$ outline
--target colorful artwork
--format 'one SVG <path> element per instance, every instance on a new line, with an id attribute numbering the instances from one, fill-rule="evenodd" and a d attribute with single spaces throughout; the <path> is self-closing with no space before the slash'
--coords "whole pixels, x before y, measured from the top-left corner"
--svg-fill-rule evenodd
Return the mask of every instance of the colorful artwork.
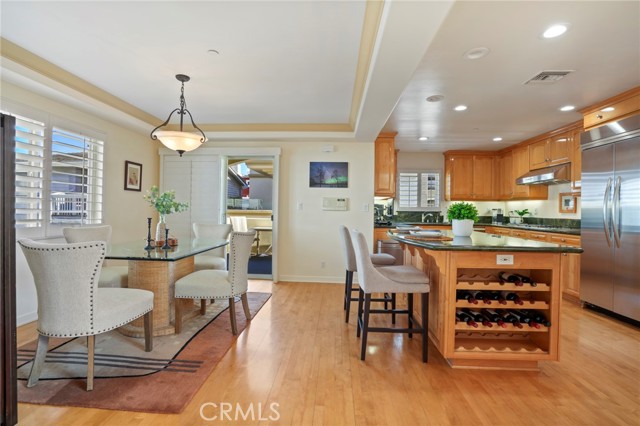
<path id="1" fill-rule="evenodd" d="M 309 186 L 312 188 L 348 188 L 348 162 L 310 162 L 309 175 Z"/>

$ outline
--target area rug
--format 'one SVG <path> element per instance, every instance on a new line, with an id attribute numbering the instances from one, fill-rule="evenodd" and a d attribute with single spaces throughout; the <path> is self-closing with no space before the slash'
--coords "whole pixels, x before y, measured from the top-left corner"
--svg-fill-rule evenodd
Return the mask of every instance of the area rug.
<path id="1" fill-rule="evenodd" d="M 158 413 L 180 413 L 186 406 L 236 339 L 232 334 L 227 301 L 219 301 L 207 307 L 207 314 L 185 321 L 183 332 L 179 335 L 160 336 L 154 337 L 154 349 L 151 353 L 144 352 L 144 339 L 134 339 L 123 336 L 115 330 L 96 337 L 94 391 L 86 392 L 86 367 L 87 361 L 86 338 L 68 339 L 50 339 L 46 362 L 39 383 L 32 388 L 27 388 L 26 383 L 35 349 L 35 342 L 18 349 L 18 401 L 24 403 L 95 408 Z M 255 315 L 269 298 L 269 293 L 248 292 L 247 296 L 251 313 Z M 236 307 L 238 334 L 247 326 L 239 298 Z"/>

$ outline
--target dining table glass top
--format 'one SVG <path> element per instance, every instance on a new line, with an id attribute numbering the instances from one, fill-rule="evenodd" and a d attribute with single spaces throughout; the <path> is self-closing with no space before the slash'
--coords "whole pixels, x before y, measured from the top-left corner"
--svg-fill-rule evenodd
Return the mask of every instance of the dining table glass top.
<path id="1" fill-rule="evenodd" d="M 142 240 L 120 243 L 115 243 L 108 247 L 105 259 L 135 260 L 174 261 L 195 255 L 229 244 L 228 240 L 224 239 L 212 239 L 196 238 L 194 239 L 181 239 L 178 245 L 169 249 L 155 248 L 149 250 L 145 250 L 146 240 Z"/>

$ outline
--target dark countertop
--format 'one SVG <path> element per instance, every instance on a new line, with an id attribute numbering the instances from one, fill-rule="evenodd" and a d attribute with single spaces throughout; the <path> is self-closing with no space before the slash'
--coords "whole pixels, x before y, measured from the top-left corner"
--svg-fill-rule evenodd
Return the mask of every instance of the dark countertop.
<path id="1" fill-rule="evenodd" d="M 498 227 L 510 229 L 517 229 L 541 232 L 561 233 L 562 234 L 573 235 L 580 236 L 580 228 L 557 227 L 543 226 L 539 226 L 527 224 L 502 224 L 480 223 L 475 223 L 474 228 L 494 227 Z M 413 225 L 427 228 L 432 227 L 452 226 L 450 223 L 421 223 L 400 222 L 396 223 L 392 223 L 389 225 L 374 225 L 374 228 L 389 228 L 394 229 L 398 225 Z"/>
<path id="2" fill-rule="evenodd" d="M 452 240 L 445 241 L 439 240 L 419 240 L 406 238 L 410 234 L 390 234 L 388 238 L 404 243 L 433 250 L 454 251 L 489 251 L 512 252 L 545 252 L 568 253 L 580 253 L 584 250 L 578 247 L 562 246 L 557 244 L 518 238 L 516 237 L 492 235 L 481 232 L 473 232 L 470 237 L 456 237 Z M 449 237 L 453 237 L 452 232 L 444 230 L 442 234 Z"/>

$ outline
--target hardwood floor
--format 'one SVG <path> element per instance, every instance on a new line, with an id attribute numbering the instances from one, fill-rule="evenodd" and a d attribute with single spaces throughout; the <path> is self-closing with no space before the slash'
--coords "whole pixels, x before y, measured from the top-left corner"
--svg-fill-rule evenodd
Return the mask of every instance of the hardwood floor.
<path id="1" fill-rule="evenodd" d="M 360 340 L 355 337 L 355 313 L 348 324 L 344 323 L 342 304 L 343 286 L 328 284 L 280 283 L 272 286 L 273 296 L 238 339 L 184 411 L 178 415 L 167 415 L 19 404 L 19 425 L 266 425 L 604 425 L 640 425 L 640 330 L 636 328 L 566 302 L 563 306 L 559 362 L 542 362 L 540 372 L 492 371 L 452 369 L 434 348 L 430 345 L 429 364 L 421 363 L 420 337 L 377 333 L 371 334 L 366 362 L 359 361 Z M 222 416 L 219 409 L 224 402 L 232 405 L 231 418 L 238 405 L 245 413 L 253 403 L 254 416 L 232 422 Z M 269 291 L 272 283 L 254 280 L 249 287 L 255 291 Z M 22 342 L 32 330 L 20 330 Z M 258 414 L 258 403 L 262 408 L 262 421 Z"/>

